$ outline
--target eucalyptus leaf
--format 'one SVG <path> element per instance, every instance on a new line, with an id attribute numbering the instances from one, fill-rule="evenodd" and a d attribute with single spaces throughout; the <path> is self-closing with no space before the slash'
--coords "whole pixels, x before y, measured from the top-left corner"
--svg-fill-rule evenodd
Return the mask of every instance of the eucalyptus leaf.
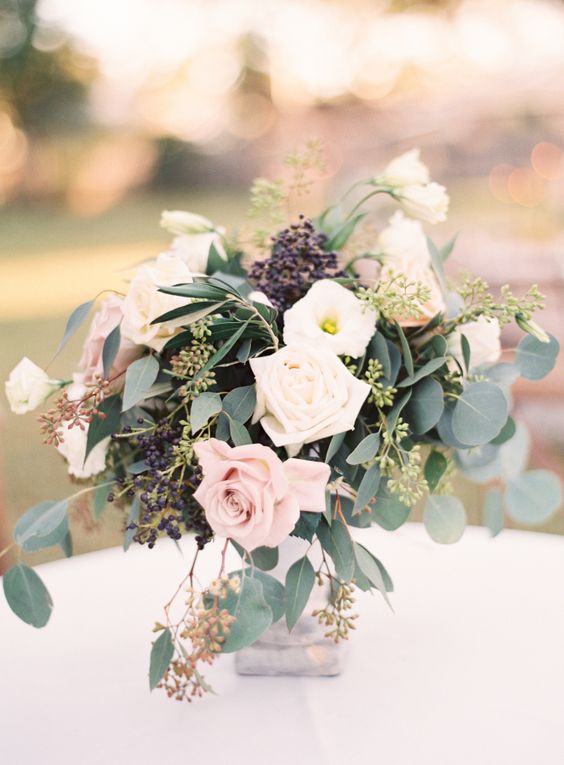
<path id="1" fill-rule="evenodd" d="M 10 569 L 3 577 L 3 586 L 5 597 L 12 611 L 25 622 L 37 628 L 44 627 L 49 620 L 53 606 L 51 596 L 38 574 L 31 568 L 23 564 L 19 564 Z"/>
<path id="2" fill-rule="evenodd" d="M 342 249 L 354 231 L 359 222 L 365 217 L 366 213 L 361 213 L 346 221 L 335 233 L 334 233 L 324 246 L 325 251 L 333 251 Z"/>
<path id="3" fill-rule="evenodd" d="M 108 379 L 120 346 L 121 340 L 121 334 L 120 325 L 118 324 L 105 338 L 102 350 L 103 372 L 104 378 Z"/>
<path id="4" fill-rule="evenodd" d="M 86 460 L 94 447 L 103 440 L 120 430 L 121 406 L 121 400 L 119 395 L 112 395 L 102 401 L 97 407 L 98 411 L 104 414 L 104 418 L 95 416 L 89 426 L 87 434 L 87 442 L 84 461 Z"/>
<path id="5" fill-rule="evenodd" d="M 127 368 L 125 376 L 125 384 L 123 393 L 122 412 L 127 411 L 145 398 L 151 387 L 156 380 L 159 372 L 159 363 L 153 354 L 149 354 L 131 363 Z"/>
<path id="6" fill-rule="evenodd" d="M 208 422 L 210 418 L 222 411 L 222 401 L 219 393 L 209 392 L 203 392 L 195 398 L 191 405 L 190 418 L 191 430 L 192 434 L 199 432 Z"/>
<path id="7" fill-rule="evenodd" d="M 452 428 L 455 438 L 461 442 L 470 446 L 485 444 L 497 436 L 506 422 L 508 415 L 508 404 L 503 392 L 498 386 L 488 382 L 477 382 L 467 386 L 458 399 L 454 407 L 452 419 Z"/>
<path id="8" fill-rule="evenodd" d="M 354 554 L 356 562 L 362 572 L 376 589 L 380 592 L 388 604 L 390 605 L 387 593 L 387 587 L 378 564 L 370 552 L 363 546 L 355 541 L 354 546 Z"/>
<path id="9" fill-rule="evenodd" d="M 428 236 L 427 238 L 428 248 L 432 266 L 439 283 L 442 292 L 446 294 L 447 288 L 446 278 L 445 274 L 442 255 L 437 248 L 433 241 Z"/>
<path id="10" fill-rule="evenodd" d="M 508 481 L 504 499 L 507 512 L 513 520 L 526 525 L 537 525 L 545 522 L 558 510 L 562 503 L 562 489 L 561 484 L 557 476 L 546 470 L 532 470 Z"/>
<path id="11" fill-rule="evenodd" d="M 342 432 L 337 434 L 332 437 L 329 443 L 325 457 L 325 462 L 329 463 L 341 447 L 347 434 L 346 432 Z"/>
<path id="12" fill-rule="evenodd" d="M 393 531 L 399 528 L 407 521 L 410 514 L 410 508 L 401 502 L 397 494 L 391 493 L 387 487 L 387 481 L 383 481 L 381 485 L 376 498 L 376 502 L 372 507 L 372 518 L 379 526 L 387 531 Z"/>
<path id="13" fill-rule="evenodd" d="M 68 531 L 59 543 L 64 554 L 66 558 L 72 557 L 73 553 L 73 542 L 71 533 Z"/>
<path id="14" fill-rule="evenodd" d="M 486 495 L 484 500 L 483 513 L 484 523 L 490 532 L 491 536 L 495 537 L 503 530 L 504 526 L 503 497 L 502 492 L 498 489 L 491 489 Z"/>
<path id="15" fill-rule="evenodd" d="M 422 366 L 413 374 L 398 383 L 396 387 L 400 388 L 405 387 L 412 386 L 420 380 L 430 375 L 442 367 L 447 362 L 447 358 L 443 356 L 431 359 Z"/>
<path id="16" fill-rule="evenodd" d="M 443 413 L 437 425 L 437 430 L 442 443 L 453 448 L 460 449 L 467 449 L 471 447 L 467 444 L 463 443 L 455 437 L 452 426 L 452 422 L 454 410 L 454 402 L 448 401 L 445 405 Z"/>
<path id="17" fill-rule="evenodd" d="M 291 534 L 293 536 L 312 542 L 315 533 L 320 521 L 322 514 L 308 511 L 300 513 L 300 516 Z"/>
<path id="18" fill-rule="evenodd" d="M 399 324 L 396 324 L 396 328 L 401 345 L 403 358 L 406 369 L 410 378 L 413 378 L 414 374 L 414 365 L 411 350 L 408 342 L 404 332 L 402 328 Z"/>
<path id="19" fill-rule="evenodd" d="M 235 446 L 247 445 L 252 443 L 252 439 L 246 427 L 240 422 L 232 418 L 229 418 L 229 427 L 231 440 Z"/>
<path id="20" fill-rule="evenodd" d="M 219 601 L 220 608 L 225 608 L 235 619 L 222 646 L 222 653 L 229 653 L 237 651 L 253 643 L 266 631 L 273 621 L 273 613 L 265 598 L 262 585 L 257 577 L 246 576 L 242 578 L 239 593 L 230 592 L 227 598 Z"/>
<path id="21" fill-rule="evenodd" d="M 366 436 L 348 456 L 346 460 L 348 464 L 353 465 L 362 464 L 374 458 L 378 451 L 381 439 L 379 433 L 373 433 Z"/>
<path id="22" fill-rule="evenodd" d="M 460 539 L 464 532 L 466 524 L 466 513 L 464 507 L 458 498 L 451 496 L 444 496 L 430 495 L 426 502 L 423 515 L 423 521 L 426 529 L 432 539 L 440 544 L 448 544 L 456 542 Z"/>
<path id="23" fill-rule="evenodd" d="M 126 553 L 129 548 L 137 531 L 137 525 L 139 521 L 140 511 L 141 506 L 139 497 L 135 496 L 132 501 L 127 519 L 124 537 L 123 548 Z M 133 529 L 129 527 L 133 525 Z"/>
<path id="24" fill-rule="evenodd" d="M 197 374 L 196 377 L 199 379 L 208 371 L 218 364 L 238 341 L 246 330 L 249 324 L 249 319 L 246 322 L 242 323 L 237 331 L 227 340 L 223 344 L 210 358 Z"/>
<path id="25" fill-rule="evenodd" d="M 383 376 L 389 380 L 392 376 L 392 366 L 388 344 L 385 338 L 380 332 L 376 332 L 369 343 L 368 350 L 368 357 L 373 358 L 379 361 L 383 368 Z"/>
<path id="26" fill-rule="evenodd" d="M 538 380 L 543 378 L 554 368 L 560 348 L 558 341 L 551 335 L 548 343 L 544 343 L 530 335 L 526 335 L 520 342 L 517 349 L 516 363 L 521 375 L 527 379 L 534 380 Z"/>
<path id="27" fill-rule="evenodd" d="M 279 580 L 272 576 L 257 568 L 245 568 L 247 569 L 230 572 L 227 576 L 253 577 L 259 581 L 262 587 L 262 592 L 265 600 L 272 612 L 272 623 L 277 622 L 285 613 L 286 602 L 284 586 Z"/>
<path id="28" fill-rule="evenodd" d="M 254 384 L 233 389 L 227 394 L 223 400 L 223 409 L 229 416 L 243 424 L 246 423 L 253 413 L 256 405 L 256 390 Z"/>
<path id="29" fill-rule="evenodd" d="M 422 434 L 427 432 L 437 425 L 443 414 L 444 408 L 444 392 L 439 382 L 432 378 L 428 377 L 415 384 L 412 390 L 412 395 L 406 406 L 404 415 L 412 430 L 416 434 Z"/>
<path id="30" fill-rule="evenodd" d="M 174 654 L 174 647 L 170 630 L 166 627 L 152 645 L 150 657 L 149 680 L 150 690 L 152 691 L 159 684 L 171 662 Z"/>
<path id="31" fill-rule="evenodd" d="M 14 540 L 26 551 L 30 552 L 61 543 L 68 531 L 68 500 L 64 499 L 58 502 L 46 501 L 34 506 L 18 519 L 13 532 Z"/>
<path id="32" fill-rule="evenodd" d="M 437 487 L 448 466 L 448 460 L 441 452 L 434 450 L 430 452 L 430 453 L 425 463 L 424 470 L 424 476 L 429 488 L 430 493 L 433 493 Z"/>
<path id="33" fill-rule="evenodd" d="M 335 570 L 338 578 L 346 582 L 351 580 L 354 574 L 354 554 L 350 534 L 346 526 L 340 520 L 334 519 L 330 527 L 326 522 L 321 522 L 318 527 L 317 534 L 324 549 L 330 556 L 335 566 Z"/>
<path id="34" fill-rule="evenodd" d="M 96 300 L 90 300 L 83 303 L 73 310 L 67 321 L 63 336 L 55 352 L 54 356 L 55 358 L 80 327 L 88 315 Z"/>
<path id="35" fill-rule="evenodd" d="M 306 555 L 294 563 L 289 569 L 287 573 L 285 582 L 286 602 L 286 623 L 290 632 L 296 624 L 304 609 L 308 601 L 315 582 L 315 573 L 311 563 Z"/>
<path id="36" fill-rule="evenodd" d="M 397 399 L 387 416 L 388 429 L 391 433 L 395 429 L 398 419 L 403 410 L 408 403 L 411 397 L 413 389 L 408 389 L 404 395 L 401 398 Z"/>
<path id="37" fill-rule="evenodd" d="M 381 477 L 381 472 L 378 465 L 374 464 L 366 471 L 358 488 L 354 504 L 353 514 L 358 514 L 368 506 L 370 502 L 375 496 L 379 488 Z"/>

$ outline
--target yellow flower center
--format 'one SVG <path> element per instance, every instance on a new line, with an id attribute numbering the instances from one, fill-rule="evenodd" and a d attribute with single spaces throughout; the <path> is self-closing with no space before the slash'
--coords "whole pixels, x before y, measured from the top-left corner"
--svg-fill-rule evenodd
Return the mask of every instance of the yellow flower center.
<path id="1" fill-rule="evenodd" d="M 323 331 L 329 334 L 334 335 L 337 333 L 338 329 L 337 322 L 332 319 L 325 319 L 320 326 Z"/>

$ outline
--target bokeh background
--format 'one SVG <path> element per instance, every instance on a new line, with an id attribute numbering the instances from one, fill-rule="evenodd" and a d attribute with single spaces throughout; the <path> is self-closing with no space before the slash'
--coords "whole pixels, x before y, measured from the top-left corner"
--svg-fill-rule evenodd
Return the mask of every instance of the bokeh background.
<path id="1" fill-rule="evenodd" d="M 7 0 L 0 0 L 0 376 L 3 380 L 24 353 L 42 366 L 48 363 L 70 309 L 122 279 L 124 269 L 165 249 L 167 238 L 157 225 L 161 208 L 180 208 L 202 213 L 229 227 L 245 217 L 248 184 L 257 175 L 276 176 L 285 154 L 313 136 L 324 141 L 329 162 L 314 198 L 321 205 L 353 180 L 374 173 L 399 152 L 418 145 L 435 178 L 449 187 L 452 199 L 450 221 L 429 232 L 440 243 L 461 231 L 450 274 L 469 269 L 497 286 L 508 281 L 518 290 L 538 281 L 549 305 L 542 324 L 563 342 L 564 244 L 564 4 L 561 0 L 431 0 L 417 3 L 403 0 Z M 12 415 L 1 398 L 0 533 L 7 533 L 20 513 L 44 498 L 61 498 L 69 494 L 64 464 L 54 451 L 42 446 L 33 414 L 23 418 Z M 520 383 L 516 390 L 517 413 L 532 427 L 534 464 L 564 472 L 564 368 L 562 363 L 541 384 Z M 94 525 L 86 505 L 75 507 L 73 527 L 78 552 L 119 543 L 120 514 L 108 508 L 103 526 Z M 81 352 L 77 336 L 50 370 L 67 378 Z M 477 492 L 462 485 L 472 521 L 479 521 Z M 542 529 L 564 533 L 563 511 Z M 34 556 L 37 561 L 58 554 L 48 552 Z M 516 338 L 509 333 L 504 345 L 512 347 Z"/>

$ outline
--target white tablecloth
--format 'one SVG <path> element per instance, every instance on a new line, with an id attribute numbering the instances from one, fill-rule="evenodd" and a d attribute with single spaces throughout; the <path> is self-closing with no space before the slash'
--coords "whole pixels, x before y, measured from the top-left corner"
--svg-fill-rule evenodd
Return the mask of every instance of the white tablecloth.
<path id="1" fill-rule="evenodd" d="M 371 528 L 358 536 L 386 564 L 395 581 L 392 615 L 380 597 L 362 596 L 357 633 L 351 639 L 345 672 L 337 678 L 260 678 L 236 676 L 232 656 L 221 657 L 208 676 L 218 694 L 188 705 L 168 700 L 160 690 L 149 694 L 147 674 L 152 625 L 185 572 L 190 556 L 183 557 L 166 540 L 151 551 L 134 546 L 127 554 L 113 549 L 39 567 L 56 605 L 49 625 L 42 631 L 23 625 L 0 601 L 0 760 L 11 765 L 130 765 L 181 763 L 228 765 L 369 765 L 562 765 L 564 761 L 564 538 L 509 531 L 492 541 L 482 529 L 469 529 L 459 545 L 439 546 L 431 542 L 418 525 L 408 525 L 392 534 Z M 202 570 L 215 574 L 217 546 L 212 555 L 204 555 Z"/>

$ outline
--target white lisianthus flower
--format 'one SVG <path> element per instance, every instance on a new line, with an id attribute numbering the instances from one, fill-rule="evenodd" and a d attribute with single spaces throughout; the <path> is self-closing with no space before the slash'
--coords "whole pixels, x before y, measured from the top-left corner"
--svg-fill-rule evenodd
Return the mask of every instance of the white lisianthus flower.
<path id="1" fill-rule="evenodd" d="M 419 160 L 420 150 L 415 148 L 393 159 L 386 167 L 378 180 L 387 185 L 397 187 L 426 184 L 429 182 L 429 169 Z"/>
<path id="2" fill-rule="evenodd" d="M 385 258 L 385 263 L 392 266 L 396 263 L 403 262 L 412 262 L 425 267 L 430 266 L 431 262 L 427 240 L 420 222 L 406 217 L 398 210 L 389 220 L 389 224 L 380 234 L 378 239 L 379 249 Z"/>
<path id="3" fill-rule="evenodd" d="M 203 216 L 193 213 L 185 211 L 172 211 L 164 210 L 161 215 L 160 225 L 174 235 L 192 235 L 213 232 L 215 229 L 214 224 L 208 219 Z"/>
<path id="4" fill-rule="evenodd" d="M 11 410 L 16 414 L 24 414 L 34 410 L 47 399 L 50 394 L 61 387 L 61 381 L 51 379 L 47 373 L 28 358 L 24 357 L 11 372 L 5 384 L 5 391 Z"/>
<path id="5" fill-rule="evenodd" d="M 335 282 L 326 279 L 315 282 L 305 296 L 284 313 L 284 342 L 288 345 L 306 341 L 315 341 L 323 344 L 337 355 L 347 355 L 357 359 L 363 354 L 376 329 L 376 313 L 368 308 L 349 290 Z"/>
<path id="6" fill-rule="evenodd" d="M 435 182 L 432 182 L 425 185 L 409 185 L 397 190 L 396 195 L 404 211 L 409 215 L 432 224 L 445 221 L 448 212 L 449 200 L 445 187 Z"/>
<path id="7" fill-rule="evenodd" d="M 447 352 L 452 356 L 463 366 L 463 355 L 461 343 L 461 334 L 467 338 L 470 349 L 470 365 L 472 369 L 489 364 L 494 364 L 499 360 L 501 353 L 500 327 L 497 319 L 490 319 L 481 315 L 477 320 L 461 325 L 447 339 Z"/>
<path id="8" fill-rule="evenodd" d="M 88 431 L 88 425 L 84 430 L 76 425 L 71 428 L 67 423 L 63 428 L 62 439 L 57 447 L 58 452 L 64 457 L 68 464 L 68 473 L 76 478 L 87 479 L 103 471 L 106 466 L 106 454 L 111 438 L 104 439 L 93 448 L 85 461 Z M 84 382 L 85 376 L 81 373 L 74 373 L 73 381 L 66 389 L 67 396 L 70 401 L 77 401 L 83 398 L 87 393 L 88 389 Z"/>
<path id="9" fill-rule="evenodd" d="M 159 292 L 159 287 L 166 287 L 193 282 L 193 276 L 187 265 L 178 257 L 171 253 L 161 253 L 156 260 L 142 265 L 137 270 L 132 280 L 123 305 L 123 319 L 121 327 L 121 336 L 138 345 L 143 345 L 160 352 L 168 340 L 178 331 L 179 327 L 188 323 L 189 318 L 183 317 L 162 323 L 152 324 L 153 321 L 163 314 L 186 304 L 189 299 Z"/>
<path id="10" fill-rule="evenodd" d="M 295 456 L 303 445 L 354 428 L 357 416 L 370 391 L 369 385 L 354 377 L 335 354 L 323 345 L 303 342 L 286 346 L 272 355 L 253 358 L 249 362 L 256 379 L 257 399 L 253 422 L 260 421 L 263 428 L 276 446 L 285 446 L 290 457 Z"/>

